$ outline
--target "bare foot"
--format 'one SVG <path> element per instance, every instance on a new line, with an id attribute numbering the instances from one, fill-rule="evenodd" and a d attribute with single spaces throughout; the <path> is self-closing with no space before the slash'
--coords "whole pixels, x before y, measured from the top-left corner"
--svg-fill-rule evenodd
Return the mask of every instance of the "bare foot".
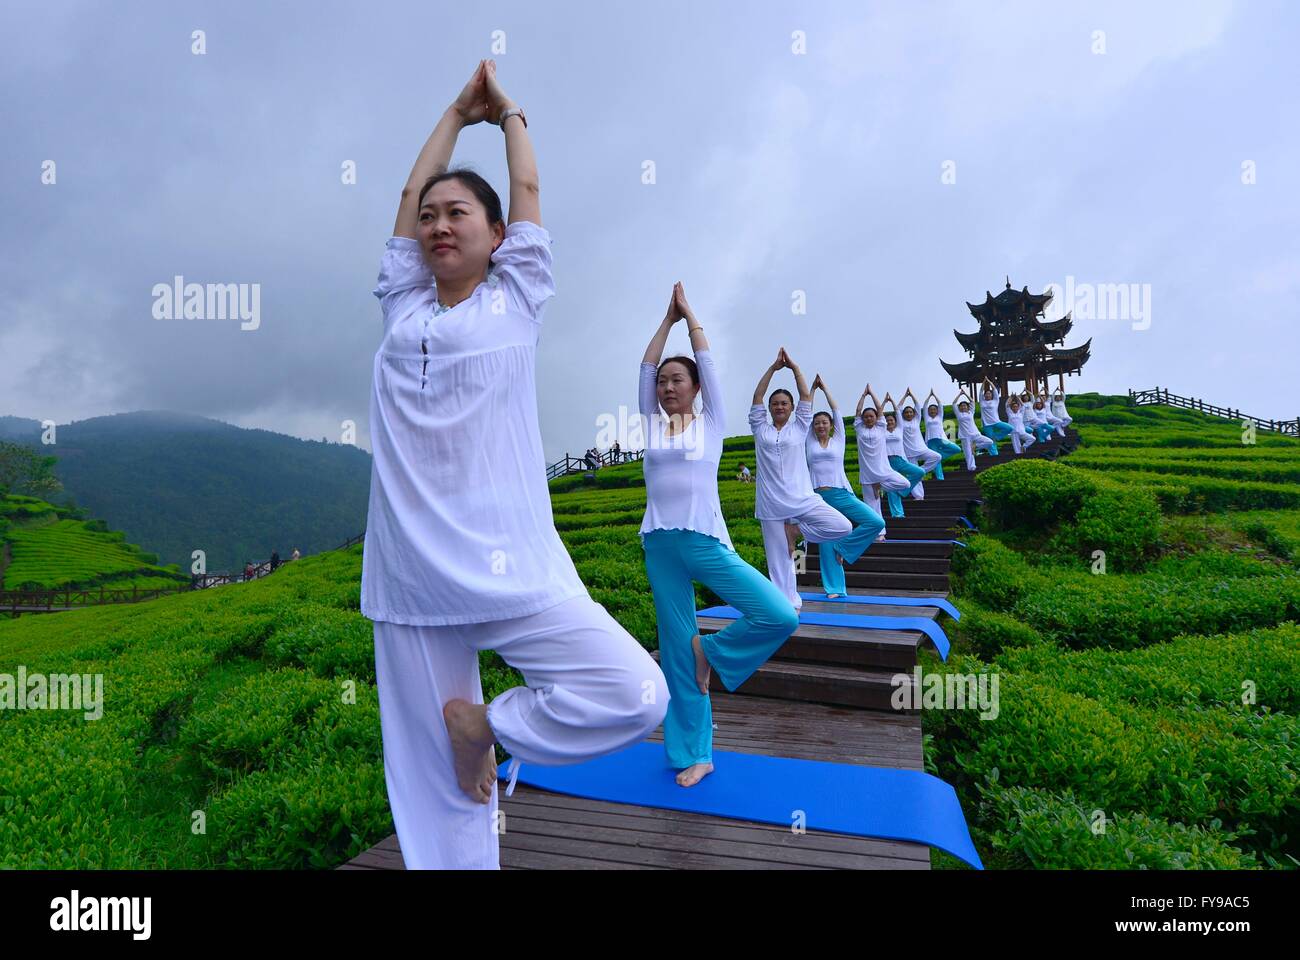
<path id="1" fill-rule="evenodd" d="M 443 713 L 452 749 L 456 776 L 460 787 L 475 802 L 486 804 L 490 801 L 493 783 L 496 779 L 496 764 L 492 745 L 496 741 L 486 720 L 486 705 L 470 703 L 462 699 L 454 699 L 445 704 Z"/>
<path id="2" fill-rule="evenodd" d="M 828 594 L 827 597 L 829 599 L 835 599 L 844 595 L 835 593 L 833 594 Z"/>
<path id="3" fill-rule="evenodd" d="M 843 554 L 839 554 L 838 551 L 836 555 L 838 560 L 838 561 L 841 566 L 847 566 L 846 560 Z"/>
<path id="4" fill-rule="evenodd" d="M 695 672 L 697 684 L 701 692 L 707 694 L 709 690 L 709 684 L 711 673 L 711 666 L 702 648 L 701 636 L 697 634 L 692 637 L 692 647 L 695 659 Z"/>
<path id="5" fill-rule="evenodd" d="M 679 772 L 676 778 L 678 785 L 685 787 L 689 787 L 700 781 L 703 777 L 712 772 L 714 768 L 712 763 L 699 763 L 686 768 Z"/>

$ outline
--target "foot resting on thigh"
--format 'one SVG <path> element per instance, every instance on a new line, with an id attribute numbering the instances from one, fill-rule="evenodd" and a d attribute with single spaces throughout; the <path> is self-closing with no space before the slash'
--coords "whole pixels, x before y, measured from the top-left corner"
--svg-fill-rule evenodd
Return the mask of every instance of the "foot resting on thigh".
<path id="1" fill-rule="evenodd" d="M 695 660 L 695 675 L 697 684 L 701 692 L 707 694 L 709 689 L 709 684 L 711 673 L 711 666 L 702 648 L 701 636 L 697 634 L 692 637 L 691 642 Z"/>
<path id="2" fill-rule="evenodd" d="M 698 763 L 684 769 L 677 774 L 676 781 L 680 786 L 689 787 L 697 783 L 714 769 L 712 763 Z"/>
<path id="3" fill-rule="evenodd" d="M 455 772 L 459 786 L 475 802 L 486 804 L 490 801 L 492 788 L 498 774 L 493 747 L 495 738 L 487 722 L 487 708 L 485 704 L 474 704 L 462 699 L 453 699 L 444 706 L 443 713 L 453 753 Z"/>

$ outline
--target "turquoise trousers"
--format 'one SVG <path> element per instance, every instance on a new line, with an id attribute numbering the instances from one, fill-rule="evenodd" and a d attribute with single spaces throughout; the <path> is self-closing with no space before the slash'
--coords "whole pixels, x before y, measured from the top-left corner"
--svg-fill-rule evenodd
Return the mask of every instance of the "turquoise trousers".
<path id="1" fill-rule="evenodd" d="M 934 469 L 936 479 L 943 480 L 942 460 L 946 457 L 961 453 L 961 447 L 957 444 L 940 437 L 927 438 L 927 446 L 939 453 L 941 459 Z"/>
<path id="2" fill-rule="evenodd" d="M 904 494 L 910 494 L 917 484 L 924 477 L 924 471 L 917 465 L 897 455 L 893 455 L 888 458 L 890 466 L 896 471 L 904 476 L 912 484 Z M 891 516 L 898 517 L 904 516 L 900 493 L 890 490 L 886 490 Z"/>
<path id="3" fill-rule="evenodd" d="M 1054 432 L 1054 428 L 1051 424 L 1044 422 L 1035 426 L 1033 430 L 1036 435 L 1038 442 L 1044 442 L 1052 436 Z"/>
<path id="4" fill-rule="evenodd" d="M 993 421 L 995 422 L 984 423 L 982 432 L 996 443 L 1000 441 L 1005 441 L 1010 437 L 1013 429 L 1009 423 L 1001 421 Z M 997 455 L 996 445 L 993 450 L 993 455 Z"/>
<path id="5" fill-rule="evenodd" d="M 829 487 L 815 490 L 825 502 L 849 519 L 854 525 L 853 530 L 842 539 L 819 543 L 819 563 L 824 593 L 842 595 L 847 593 L 844 569 L 838 561 L 838 556 L 843 556 L 846 563 L 853 563 L 868 549 L 885 527 L 884 519 L 848 489 Z"/>
<path id="6" fill-rule="evenodd" d="M 798 626 L 798 616 L 790 602 L 770 580 L 717 539 L 692 530 L 673 529 L 648 531 L 642 538 L 648 576 L 656 614 L 661 667 L 669 689 L 670 698 L 664 722 L 664 742 L 669 765 L 677 769 L 712 761 L 712 717 L 709 696 L 700 692 L 695 680 L 695 663 L 691 640 L 699 631 L 693 581 L 699 581 L 743 615 L 715 634 L 701 634 L 702 647 L 713 669 L 727 690 L 735 690 L 781 647 Z"/>

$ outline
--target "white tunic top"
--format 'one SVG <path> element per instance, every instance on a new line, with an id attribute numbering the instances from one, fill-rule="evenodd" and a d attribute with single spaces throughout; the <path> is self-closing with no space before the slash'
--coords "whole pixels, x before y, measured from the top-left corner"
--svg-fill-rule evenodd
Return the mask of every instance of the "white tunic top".
<path id="1" fill-rule="evenodd" d="M 686 430 L 671 436 L 665 434 L 672 421 L 661 411 L 657 396 L 657 365 L 647 362 L 640 364 L 638 396 L 640 414 L 647 418 L 646 444 L 643 461 L 647 505 L 640 532 L 643 544 L 645 534 L 658 529 L 692 530 L 717 539 L 729 549 L 734 550 L 720 505 L 718 489 L 718 472 L 726 426 L 722 391 L 710 350 L 699 350 L 694 353 L 699 377 L 702 413 L 695 415 Z"/>
<path id="2" fill-rule="evenodd" d="M 885 436 L 887 456 L 893 456 L 904 457 L 904 452 L 902 434 L 902 428 L 896 423 L 895 429 L 891 432 L 886 425 L 886 432 Z"/>
<path id="3" fill-rule="evenodd" d="M 828 439 L 827 444 L 824 448 L 814 432 L 810 429 L 806 442 L 805 453 L 811 481 L 813 488 L 826 487 L 840 488 L 852 490 L 844 468 L 844 457 L 846 444 L 844 426 L 837 408 L 832 407 L 831 414 L 834 431 Z"/>
<path id="4" fill-rule="evenodd" d="M 899 419 L 898 428 L 902 433 L 902 440 L 905 457 L 910 458 L 922 457 L 932 453 L 926 445 L 920 429 L 920 422 L 914 412 L 913 420 Z"/>
<path id="5" fill-rule="evenodd" d="M 507 224 L 503 242 L 492 255 L 488 278 L 465 300 L 448 309 L 438 304 L 432 274 L 415 239 L 392 237 L 387 242 L 374 295 L 380 299 L 385 333 L 373 362 L 370 422 L 373 459 L 360 598 L 361 614 L 373 620 L 418 625 L 473 623 L 525 616 L 587 592 L 554 527 L 537 414 L 534 357 L 546 301 L 553 295 L 549 231 L 530 221 Z"/>
<path id="6" fill-rule="evenodd" d="M 887 430 L 882 420 L 877 420 L 875 426 L 868 430 L 860 416 L 855 423 L 859 460 L 859 475 L 861 484 L 877 483 L 897 477 L 897 473 L 888 462 L 886 448 Z"/>
<path id="7" fill-rule="evenodd" d="M 929 404 L 925 409 L 925 429 L 926 439 L 946 439 L 946 433 L 944 424 L 943 407 L 939 405 L 939 410 L 937 415 L 932 417 L 929 413 Z"/>
<path id="8" fill-rule="evenodd" d="M 794 413 L 779 431 L 769 420 L 766 408 L 761 404 L 753 404 L 750 409 L 749 422 L 754 436 L 757 467 L 755 518 L 762 520 L 793 520 L 825 504 L 813 489 L 806 459 L 806 441 L 811 427 L 812 403 L 801 400 L 796 403 Z"/>
<path id="9" fill-rule="evenodd" d="M 982 421 L 985 425 L 1002 421 L 998 411 L 1000 396 L 1000 392 L 995 386 L 992 390 L 993 396 L 989 399 L 985 399 L 983 389 L 979 390 L 979 408 Z"/>
<path id="10" fill-rule="evenodd" d="M 1008 406 L 1007 415 L 1007 422 L 1018 432 L 1029 432 L 1025 429 L 1024 418 L 1024 406 L 1017 410 L 1013 410 Z"/>
<path id="11" fill-rule="evenodd" d="M 1065 420 L 1069 415 L 1063 400 L 1053 400 L 1051 404 L 1052 413 L 1060 420 Z"/>
<path id="12" fill-rule="evenodd" d="M 958 426 L 958 435 L 959 439 L 972 439 L 981 434 L 974 423 L 974 415 L 972 411 L 968 410 L 964 412 L 956 409 L 955 416 Z"/>

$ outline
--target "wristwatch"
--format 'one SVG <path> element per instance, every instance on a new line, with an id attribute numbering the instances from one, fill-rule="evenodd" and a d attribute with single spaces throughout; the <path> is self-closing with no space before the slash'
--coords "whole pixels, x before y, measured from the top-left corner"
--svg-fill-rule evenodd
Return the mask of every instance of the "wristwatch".
<path id="1" fill-rule="evenodd" d="M 512 116 L 519 115 L 524 124 L 527 129 L 527 121 L 522 108 L 516 106 L 503 111 L 497 123 L 504 131 L 504 126 L 505 120 Z"/>

